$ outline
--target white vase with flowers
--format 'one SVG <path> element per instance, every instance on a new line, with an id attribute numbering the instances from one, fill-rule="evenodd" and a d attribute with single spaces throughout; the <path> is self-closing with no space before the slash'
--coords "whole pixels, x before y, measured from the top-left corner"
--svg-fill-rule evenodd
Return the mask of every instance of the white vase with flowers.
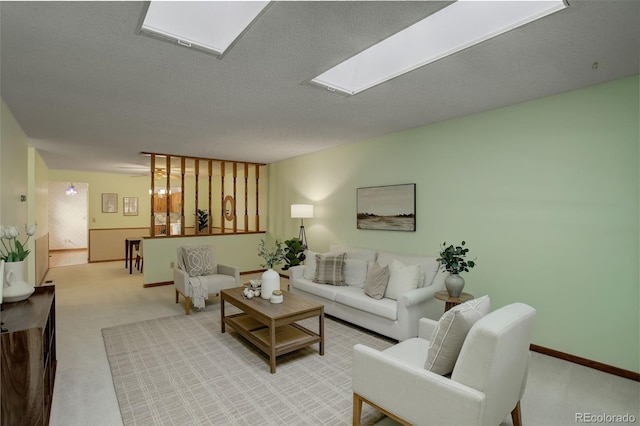
<path id="1" fill-rule="evenodd" d="M 273 291 L 280 289 L 280 276 L 273 268 L 283 262 L 285 256 L 285 252 L 281 240 L 276 240 L 275 245 L 269 248 L 266 245 L 265 241 L 261 240 L 259 244 L 258 253 L 266 262 L 260 266 L 268 268 L 262 275 L 261 292 L 262 299 L 270 299 Z"/>
<path id="2" fill-rule="evenodd" d="M 20 232 L 16 226 L 4 227 L 0 226 L 0 240 L 3 244 L 0 248 L 0 259 L 5 261 L 5 266 L 2 281 L 2 303 L 10 303 L 25 300 L 31 296 L 36 289 L 24 280 L 25 260 L 31 251 L 25 248 L 30 237 L 34 235 L 36 231 L 36 225 L 31 225 L 26 229 L 27 237 L 22 244 L 18 239 Z"/>

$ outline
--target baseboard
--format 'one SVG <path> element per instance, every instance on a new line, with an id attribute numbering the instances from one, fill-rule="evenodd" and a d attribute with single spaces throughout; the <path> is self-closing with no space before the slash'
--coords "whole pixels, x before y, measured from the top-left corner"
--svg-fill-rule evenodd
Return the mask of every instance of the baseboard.
<path id="1" fill-rule="evenodd" d="M 265 271 L 264 269 L 258 269 L 260 270 L 256 270 L 246 271 L 240 272 L 240 275 L 245 275 L 252 274 L 261 273 Z"/>
<path id="2" fill-rule="evenodd" d="M 584 358 L 559 351 L 534 344 L 530 344 L 530 349 L 535 352 L 550 356 L 567 361 L 581 365 L 601 371 L 618 376 L 636 381 L 640 381 L 640 373 L 638 373 L 595 361 Z"/>
<path id="3" fill-rule="evenodd" d="M 161 282 L 149 283 L 143 284 L 143 288 L 157 287 L 160 286 L 173 285 L 174 283 L 174 281 L 164 281 L 166 282 Z"/>

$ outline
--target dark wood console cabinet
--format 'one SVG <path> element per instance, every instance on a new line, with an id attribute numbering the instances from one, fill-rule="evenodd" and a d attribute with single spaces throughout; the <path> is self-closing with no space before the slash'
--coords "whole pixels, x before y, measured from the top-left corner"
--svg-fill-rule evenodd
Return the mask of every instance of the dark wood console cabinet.
<path id="1" fill-rule="evenodd" d="M 48 425 L 57 363 L 56 356 L 55 293 L 54 286 L 37 286 L 34 293 L 29 299 L 20 302 L 4 304 L 1 315 L 6 331 L 1 334 L 1 424 L 6 426 L 25 425 Z"/>

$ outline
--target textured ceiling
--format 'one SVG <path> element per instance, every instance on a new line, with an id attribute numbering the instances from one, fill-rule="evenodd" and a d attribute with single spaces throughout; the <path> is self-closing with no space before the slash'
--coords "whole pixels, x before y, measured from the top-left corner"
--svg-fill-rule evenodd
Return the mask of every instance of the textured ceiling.
<path id="1" fill-rule="evenodd" d="M 222 59 L 138 34 L 144 11 L 144 2 L 0 2 L 0 94 L 49 168 L 131 173 L 137 164 L 146 164 L 141 151 L 267 163 L 365 139 L 572 90 L 639 73 L 640 1 L 581 1 L 571 0 L 567 9 L 346 99 L 304 83 L 337 63 L 445 6 L 449 2 L 274 2 Z"/>

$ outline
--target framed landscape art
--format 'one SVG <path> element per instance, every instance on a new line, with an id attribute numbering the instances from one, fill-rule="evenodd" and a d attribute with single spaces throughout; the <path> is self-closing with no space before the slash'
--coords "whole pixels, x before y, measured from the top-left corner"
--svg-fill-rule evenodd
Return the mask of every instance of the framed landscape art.
<path id="1" fill-rule="evenodd" d="M 416 230 L 415 209 L 415 184 L 403 184 L 395 185 L 357 188 L 357 228 L 369 230 L 389 230 L 414 232 Z"/>

